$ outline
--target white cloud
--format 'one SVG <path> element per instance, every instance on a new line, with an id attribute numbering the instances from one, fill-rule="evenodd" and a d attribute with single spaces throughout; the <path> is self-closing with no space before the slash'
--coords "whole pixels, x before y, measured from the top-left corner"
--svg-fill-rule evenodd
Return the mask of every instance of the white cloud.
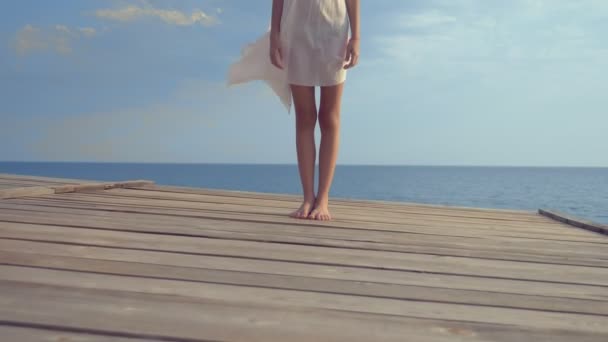
<path id="1" fill-rule="evenodd" d="M 83 37 L 90 38 L 96 35 L 96 29 L 88 27 L 76 29 L 72 29 L 64 25 L 56 25 L 52 28 L 46 29 L 39 28 L 29 24 L 18 31 L 15 37 L 15 41 L 14 48 L 19 55 L 26 55 L 33 52 L 52 51 L 65 56 L 73 51 L 72 45 L 73 41 Z"/>
<path id="2" fill-rule="evenodd" d="M 216 24 L 219 22 L 217 18 L 200 10 L 194 10 L 192 13 L 188 14 L 181 11 L 170 9 L 159 9 L 149 6 L 145 7 L 133 6 L 129 6 L 117 9 L 100 9 L 95 12 L 97 17 L 105 19 L 125 22 L 137 20 L 146 17 L 154 17 L 159 19 L 168 24 L 183 26 L 187 26 L 196 24 L 200 24 L 206 26 L 211 26 Z"/>
<path id="3" fill-rule="evenodd" d="M 85 27 L 83 28 L 79 28 L 79 31 L 86 37 L 92 37 L 96 35 L 97 33 L 96 29 L 89 27 Z"/>
<path id="4" fill-rule="evenodd" d="M 395 16 L 391 30 L 375 38 L 377 50 L 381 52 L 386 62 L 400 65 L 409 73 L 437 74 L 443 76 L 442 72 L 459 73 L 463 71 L 484 72 L 490 68 L 503 70 L 512 63 L 525 63 L 531 65 L 566 62 L 575 64 L 601 60 L 605 57 L 607 50 L 600 21 L 590 19 L 608 11 L 608 2 L 590 0 L 572 1 L 515 0 L 511 2 L 489 3 L 464 0 L 446 1 L 430 1 L 428 7 L 419 9 L 415 13 L 407 12 Z"/>

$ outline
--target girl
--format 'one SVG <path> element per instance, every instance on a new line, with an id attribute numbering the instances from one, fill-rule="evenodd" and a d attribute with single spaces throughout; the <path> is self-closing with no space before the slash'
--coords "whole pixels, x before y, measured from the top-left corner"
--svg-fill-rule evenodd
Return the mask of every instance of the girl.
<path id="1" fill-rule="evenodd" d="M 231 71 L 231 83 L 252 79 L 265 79 L 283 100 L 289 109 L 292 97 L 296 115 L 296 143 L 298 166 L 304 198 L 300 207 L 289 215 L 295 218 L 307 218 L 319 220 L 330 220 L 331 216 L 328 209 L 329 193 L 334 173 L 338 150 L 341 99 L 347 69 L 357 65 L 359 53 L 359 0 L 273 0 L 270 32 L 260 40 L 258 46 L 263 46 L 266 41 L 272 70 L 247 61 L 247 55 L 255 55 L 255 46 L 245 51 L 245 56 Z M 316 196 L 314 190 L 314 178 L 316 155 L 314 131 L 318 119 L 321 135 L 319 154 L 319 182 Z M 320 87 L 320 104 L 317 110 L 315 95 L 315 85 Z M 252 75 L 259 71 L 262 75 Z"/>

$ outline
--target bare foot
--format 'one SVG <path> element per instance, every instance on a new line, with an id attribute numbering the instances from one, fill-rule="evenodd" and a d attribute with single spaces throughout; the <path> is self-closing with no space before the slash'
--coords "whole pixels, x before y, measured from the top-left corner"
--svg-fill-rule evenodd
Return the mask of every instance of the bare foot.
<path id="1" fill-rule="evenodd" d="M 314 199 L 312 200 L 304 200 L 298 210 L 292 212 L 289 216 L 293 218 L 297 218 L 302 219 L 308 218 L 310 212 L 314 204 Z"/>
<path id="2" fill-rule="evenodd" d="M 315 202 L 315 206 L 314 208 L 310 213 L 309 217 L 310 219 L 327 221 L 332 219 L 328 209 L 328 200 L 319 200 Z"/>

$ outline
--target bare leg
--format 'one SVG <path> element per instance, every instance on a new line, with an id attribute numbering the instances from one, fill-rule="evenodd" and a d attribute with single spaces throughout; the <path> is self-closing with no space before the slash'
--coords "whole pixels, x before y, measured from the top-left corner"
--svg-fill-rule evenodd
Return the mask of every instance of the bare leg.
<path id="1" fill-rule="evenodd" d="M 301 182 L 303 191 L 304 199 L 299 209 L 290 214 L 291 217 L 300 218 L 307 218 L 314 204 L 315 199 L 314 188 L 314 178 L 316 154 L 316 150 L 314 134 L 317 118 L 317 113 L 314 87 L 306 86 L 291 85 L 292 93 L 296 115 L 296 142 L 298 165 Z"/>
<path id="2" fill-rule="evenodd" d="M 321 87 L 321 98 L 319 110 L 319 122 L 321 130 L 321 139 L 319 157 L 319 182 L 316 200 L 314 208 L 308 217 L 318 220 L 330 220 L 331 218 L 328 208 L 329 197 L 329 193 L 334 173 L 338 153 L 339 143 L 340 109 L 344 82 L 340 84 L 333 86 Z"/>

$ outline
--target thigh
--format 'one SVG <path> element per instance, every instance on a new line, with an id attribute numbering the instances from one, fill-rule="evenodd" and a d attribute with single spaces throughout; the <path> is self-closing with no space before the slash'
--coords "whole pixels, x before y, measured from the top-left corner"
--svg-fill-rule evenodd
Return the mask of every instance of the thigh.
<path id="1" fill-rule="evenodd" d="M 311 86 L 294 85 L 290 85 L 295 109 L 296 116 L 300 117 L 305 116 L 313 116 L 316 118 L 317 113 L 316 106 L 315 92 L 315 88 Z"/>
<path id="2" fill-rule="evenodd" d="M 340 112 L 342 95 L 344 86 L 344 82 L 339 84 L 331 86 L 325 86 L 321 87 L 321 97 L 319 111 L 319 116 L 332 116 L 339 117 Z"/>

